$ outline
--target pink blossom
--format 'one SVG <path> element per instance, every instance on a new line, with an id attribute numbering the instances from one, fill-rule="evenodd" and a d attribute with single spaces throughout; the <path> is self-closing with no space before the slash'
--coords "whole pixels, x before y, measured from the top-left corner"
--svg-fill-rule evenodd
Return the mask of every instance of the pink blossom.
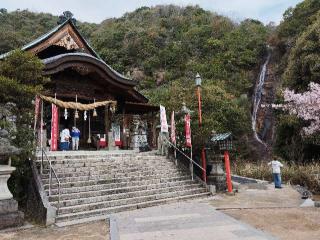
<path id="1" fill-rule="evenodd" d="M 303 128 L 303 133 L 306 135 L 311 135 L 316 132 L 320 131 L 320 85 L 316 83 L 311 82 L 309 85 L 309 91 L 301 93 L 293 93 L 295 92 L 286 88 L 283 93 L 285 104 L 277 105 L 273 104 L 272 107 L 278 109 L 280 108 L 289 112 L 290 114 L 295 115 L 303 120 L 310 121 L 310 126 Z"/>

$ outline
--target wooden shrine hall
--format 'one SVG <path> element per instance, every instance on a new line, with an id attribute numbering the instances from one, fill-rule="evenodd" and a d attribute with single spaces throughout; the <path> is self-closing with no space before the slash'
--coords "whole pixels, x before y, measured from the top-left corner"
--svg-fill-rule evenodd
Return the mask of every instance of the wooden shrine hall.
<path id="1" fill-rule="evenodd" d="M 40 96 L 39 107 L 36 124 L 36 131 L 43 147 L 50 148 L 52 135 L 58 134 L 65 128 L 71 129 L 75 125 L 80 131 L 80 149 L 97 149 L 106 147 L 110 149 L 136 149 L 144 146 L 155 147 L 156 143 L 155 117 L 160 107 L 148 104 L 148 99 L 134 89 L 138 82 L 117 72 L 104 62 L 77 30 L 72 18 L 68 18 L 49 32 L 30 43 L 22 47 L 22 50 L 32 52 L 41 59 L 45 66 L 44 74 L 52 80 L 46 85 Z M 56 133 L 52 133 L 52 104 L 57 106 L 58 117 Z M 0 56 L 4 58 L 9 53 Z M 40 128 L 41 124 L 45 127 Z"/>

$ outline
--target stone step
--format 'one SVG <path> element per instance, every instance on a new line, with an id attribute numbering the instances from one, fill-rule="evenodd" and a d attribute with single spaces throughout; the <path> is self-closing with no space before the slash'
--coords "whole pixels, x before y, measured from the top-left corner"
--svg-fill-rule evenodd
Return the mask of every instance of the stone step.
<path id="1" fill-rule="evenodd" d="M 119 193 L 109 194 L 100 190 L 99 194 L 90 192 L 81 195 L 79 194 L 79 198 L 74 196 L 70 199 L 60 199 L 60 207 L 78 206 L 79 205 L 97 203 L 101 202 L 114 201 L 120 201 L 126 199 L 141 197 L 147 197 L 147 196 L 167 193 L 171 193 L 185 190 L 198 189 L 202 189 L 200 184 L 195 183 L 188 185 L 182 185 L 152 189 L 138 191 L 134 191 Z M 51 203 L 56 206 L 58 205 L 58 198 L 56 197 Z"/>
<path id="2" fill-rule="evenodd" d="M 141 165 L 143 166 L 131 164 L 125 165 L 120 165 L 112 167 L 97 166 L 75 167 L 74 166 L 70 167 L 57 168 L 56 166 L 53 166 L 53 169 L 58 173 L 80 173 L 84 172 L 87 173 L 91 171 L 98 171 L 103 169 L 107 169 L 111 171 L 115 171 L 120 172 L 118 171 L 127 172 L 134 171 L 142 168 L 147 170 L 148 169 L 159 169 L 166 168 L 164 169 L 170 168 L 174 168 L 176 167 L 174 163 L 167 163 L 161 162 L 152 166 L 148 165 Z M 44 168 L 43 170 L 43 174 L 48 174 L 49 172 L 49 168 Z"/>
<path id="3" fill-rule="evenodd" d="M 157 151 L 141 152 L 136 151 L 132 150 L 120 150 L 112 151 L 108 150 L 104 151 L 100 150 L 101 151 L 83 151 L 79 150 L 81 151 L 68 151 L 46 152 L 46 154 L 48 158 L 57 157 L 71 157 L 82 156 L 80 157 L 87 156 L 92 156 L 97 157 L 102 156 L 106 157 L 111 156 L 159 156 L 161 155 L 157 155 Z M 35 157 L 40 159 L 42 155 L 41 152 L 37 152 Z"/>
<path id="4" fill-rule="evenodd" d="M 80 156 L 81 157 L 92 156 L 96 157 L 103 156 L 105 157 L 110 156 L 131 156 L 139 154 L 140 155 L 144 155 L 135 151 L 112 151 L 114 152 L 108 151 L 61 151 L 53 152 L 49 151 L 51 152 L 46 152 L 44 155 L 45 158 L 45 155 L 49 158 L 57 158 L 64 157 L 68 158 L 72 157 L 76 157 Z M 40 159 L 42 156 L 41 152 L 37 152 L 36 155 L 36 159 Z M 146 155 L 155 155 L 155 152 L 149 152 L 149 154 L 143 154 Z"/>
<path id="5" fill-rule="evenodd" d="M 181 170 L 173 169 L 168 169 L 170 170 L 150 171 L 143 172 L 135 173 L 137 172 L 132 173 L 106 174 L 98 175 L 100 174 L 92 173 L 95 175 L 86 175 L 71 177 L 59 177 L 60 183 L 71 182 L 85 181 L 92 180 L 100 180 L 127 179 L 128 181 L 133 180 L 137 178 L 143 179 L 158 178 L 172 176 L 181 174 L 185 174 L 185 172 Z M 43 184 L 48 184 L 49 182 L 49 175 L 44 175 L 46 176 L 42 176 L 42 180 Z M 53 183 L 57 182 L 56 178 L 53 175 L 52 180 Z"/>
<path id="6" fill-rule="evenodd" d="M 90 191 L 106 189 L 114 189 L 128 187 L 134 187 L 138 186 L 156 184 L 163 183 L 167 183 L 179 181 L 186 181 L 191 179 L 190 175 L 186 175 L 182 176 L 176 176 L 165 178 L 159 178 L 147 180 L 141 180 L 141 179 L 134 181 L 125 181 L 116 183 L 112 183 L 104 181 L 98 180 L 82 181 L 78 182 L 62 183 L 60 192 L 61 194 L 66 193 L 73 193 L 77 192 Z M 54 184 L 50 187 L 52 187 L 51 192 L 53 194 L 58 194 L 58 184 Z M 47 184 L 43 186 L 47 193 L 48 193 L 49 185 Z"/>
<path id="7" fill-rule="evenodd" d="M 89 211 L 85 211 L 81 212 L 73 213 L 58 215 L 56 219 L 57 224 L 61 223 L 78 219 L 91 218 L 89 217 L 107 215 L 113 213 L 124 211 L 133 210 L 141 208 L 149 207 L 158 205 L 163 204 L 170 203 L 182 200 L 186 200 L 196 198 L 204 198 L 210 196 L 210 193 L 205 193 L 186 195 L 184 195 L 176 197 L 169 198 L 143 202 L 113 207 L 108 208 L 96 209 Z M 78 221 L 73 221 L 76 222 Z"/>
<path id="8" fill-rule="evenodd" d="M 99 189 L 95 188 L 87 190 L 83 189 L 85 191 L 71 192 L 60 192 L 60 201 L 78 198 L 77 199 L 86 197 L 107 195 L 123 193 L 129 193 L 139 191 L 149 190 L 156 189 L 171 187 L 187 185 L 195 184 L 194 181 L 190 180 L 185 180 L 181 181 L 165 182 L 163 183 L 149 184 L 134 186 L 127 186 L 116 188 L 106 188 L 108 189 L 103 188 Z M 58 191 L 51 191 L 51 196 L 49 196 L 49 201 L 58 201 Z"/>
<path id="9" fill-rule="evenodd" d="M 144 160 L 123 160 L 115 161 L 109 160 L 89 161 L 78 161 L 74 160 L 70 161 L 52 162 L 52 166 L 56 169 L 60 168 L 73 167 L 106 167 L 113 168 L 121 166 L 131 165 L 132 166 L 137 165 L 135 166 L 146 165 L 155 165 L 159 163 L 172 163 L 172 161 L 168 160 L 150 159 L 146 159 Z M 48 167 L 49 163 L 48 162 L 44 162 L 44 166 Z M 40 166 L 40 161 L 36 163 Z"/>
<path id="10" fill-rule="evenodd" d="M 115 168 L 111 169 L 102 167 L 96 169 L 88 168 L 87 169 L 83 168 L 78 171 L 73 169 L 68 170 L 68 168 L 62 169 L 58 168 L 58 169 L 53 168 L 58 175 L 58 176 L 65 177 L 87 176 L 89 174 L 95 173 L 95 175 L 104 174 L 108 173 L 111 174 L 135 173 L 140 172 L 146 172 L 151 171 L 149 172 L 158 171 L 171 170 L 177 168 L 172 164 L 173 165 L 167 164 L 163 164 L 165 165 L 160 165 L 156 167 L 154 166 L 136 166 L 128 168 L 124 167 Z M 43 172 L 42 177 L 45 178 L 49 176 L 50 170 L 48 169 L 44 169 Z"/>
<path id="11" fill-rule="evenodd" d="M 146 155 L 142 156 L 138 155 L 126 156 L 111 156 L 113 155 L 107 156 L 90 156 L 92 155 L 84 156 L 71 156 L 65 155 L 67 156 L 54 157 L 44 158 L 44 162 L 49 160 L 53 162 L 60 162 L 85 161 L 95 161 L 106 160 L 110 161 L 125 160 L 135 160 L 140 161 L 144 160 L 165 159 L 167 158 L 163 156 L 152 155 L 148 156 Z M 41 158 L 36 158 L 35 161 L 37 162 L 41 162 Z"/>
<path id="12" fill-rule="evenodd" d="M 118 177 L 125 176 L 138 175 L 142 175 L 145 173 L 150 173 L 172 171 L 177 172 L 179 169 L 169 165 L 170 166 L 152 167 L 146 167 L 142 166 L 133 168 L 123 169 L 106 169 L 102 168 L 97 170 L 92 170 L 88 169 L 88 171 L 72 172 L 74 171 L 68 172 L 61 172 L 60 169 L 55 169 L 55 171 L 58 177 L 59 178 L 78 177 L 92 175 L 105 175 L 107 174 L 113 176 L 120 176 Z M 48 179 L 50 171 L 48 170 L 47 170 L 41 175 L 42 179 Z"/>
<path id="13" fill-rule="evenodd" d="M 206 192 L 206 190 L 202 188 L 192 188 L 194 189 L 190 189 L 179 191 L 170 192 L 159 194 L 154 194 L 145 196 L 141 196 L 130 198 L 119 199 L 99 202 L 89 203 L 63 207 L 60 207 L 58 211 L 58 215 L 73 213 L 88 211 L 91 211 L 97 209 L 108 208 L 123 205 L 134 204 L 138 204 L 138 203 L 151 201 L 168 198 L 173 198 L 185 195 L 191 195 L 195 194 L 204 193 Z"/>
<path id="14" fill-rule="evenodd" d="M 203 197 L 210 195 L 204 187 L 196 181 L 192 181 L 189 172 L 175 165 L 173 161 L 161 156 L 157 156 L 154 152 L 150 153 L 142 153 L 121 151 L 112 153 L 108 152 L 89 152 L 82 151 L 78 152 L 58 152 L 49 154 L 50 161 L 61 182 L 60 191 L 60 207 L 57 213 L 56 222 L 64 224 L 65 221 L 76 221 L 98 217 L 104 214 L 156 205 L 176 200 Z M 58 193 L 58 185 L 55 177 L 52 177 L 51 194 L 49 197 L 50 204 L 57 207 L 59 198 Z M 49 195 L 49 170 L 48 168 L 49 162 L 45 160 L 43 173 L 41 177 L 45 191 Z M 39 169 L 41 161 L 38 156 L 37 164 Z"/>

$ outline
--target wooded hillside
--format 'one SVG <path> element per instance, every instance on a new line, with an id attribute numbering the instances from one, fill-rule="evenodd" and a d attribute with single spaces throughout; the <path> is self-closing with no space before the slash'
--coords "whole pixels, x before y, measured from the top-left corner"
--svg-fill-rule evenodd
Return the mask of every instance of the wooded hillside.
<path id="1" fill-rule="evenodd" d="M 300 93 L 306 90 L 310 82 L 320 83 L 320 67 L 319 63 L 320 55 L 320 36 L 319 32 L 320 22 L 320 2 L 317 0 L 305 0 L 294 8 L 289 8 L 284 14 L 284 20 L 277 29 L 274 36 L 276 51 L 278 55 L 278 77 L 281 81 L 283 87 L 287 87 Z M 319 136 L 302 136 L 301 131 L 308 123 L 294 116 L 288 115 L 279 111 L 277 118 L 278 118 L 276 139 L 275 150 L 286 159 L 302 162 L 315 160 L 320 158 L 319 145 L 313 144 L 319 140 Z M 279 93 L 279 101 L 283 100 L 279 91 Z"/>
<path id="2" fill-rule="evenodd" d="M 191 110 L 195 110 L 194 119 L 197 120 L 197 101 L 194 94 L 194 78 L 198 71 L 203 79 L 204 124 L 203 132 L 195 133 L 194 138 L 201 134 L 205 139 L 211 130 L 222 131 L 232 131 L 239 137 L 251 134 L 250 125 L 250 102 L 248 97 L 252 90 L 260 64 L 266 54 L 266 41 L 268 34 L 268 29 L 258 21 L 249 19 L 237 24 L 226 17 L 204 10 L 198 6 L 182 7 L 168 5 L 151 8 L 143 7 L 116 19 L 108 19 L 99 24 L 93 24 L 77 22 L 80 31 L 97 51 L 105 62 L 111 65 L 114 69 L 140 81 L 139 88 L 153 103 L 166 105 L 169 111 L 180 109 L 183 100 Z M 33 13 L 26 10 L 9 12 L 2 8 L 0 12 L 0 52 L 4 53 L 12 49 L 20 47 L 56 26 L 57 16 L 41 13 Z M 193 121 L 196 127 L 197 122 Z"/>

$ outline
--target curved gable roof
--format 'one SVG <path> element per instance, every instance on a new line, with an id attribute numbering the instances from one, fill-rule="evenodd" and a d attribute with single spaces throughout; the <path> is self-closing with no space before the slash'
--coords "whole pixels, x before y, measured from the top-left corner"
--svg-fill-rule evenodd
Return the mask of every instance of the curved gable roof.
<path id="1" fill-rule="evenodd" d="M 138 84 L 138 81 L 132 80 L 123 76 L 114 70 L 107 64 L 104 61 L 93 56 L 85 53 L 65 53 L 67 54 L 62 54 L 52 57 L 41 60 L 45 65 L 45 74 L 53 74 L 64 70 L 71 66 L 75 66 L 78 64 L 82 65 L 86 64 L 93 67 L 97 69 L 97 73 L 101 74 L 101 77 L 111 84 L 122 89 L 138 101 L 146 104 L 149 100 L 133 88 Z"/>
<path id="2" fill-rule="evenodd" d="M 62 54 L 58 55 L 48 58 L 42 60 L 42 61 L 45 65 L 45 71 L 47 72 L 54 73 L 58 71 L 59 70 L 53 70 L 59 66 L 60 66 L 69 62 L 83 62 L 92 64 L 100 68 L 101 69 L 114 80 L 121 84 L 127 85 L 133 87 L 137 85 L 138 81 L 133 80 L 126 77 L 119 73 L 113 69 L 107 64 L 104 61 L 93 56 L 85 53 L 65 53 L 67 54 Z"/>
<path id="3" fill-rule="evenodd" d="M 47 40 L 55 34 L 60 30 L 67 25 L 71 25 L 70 26 L 80 39 L 91 54 L 96 57 L 100 59 L 102 59 L 100 57 L 89 44 L 80 33 L 77 28 L 73 23 L 70 18 L 64 22 L 57 26 L 47 33 L 39 37 L 33 41 L 25 45 L 20 49 L 25 50 L 31 50 L 34 48 Z"/>

